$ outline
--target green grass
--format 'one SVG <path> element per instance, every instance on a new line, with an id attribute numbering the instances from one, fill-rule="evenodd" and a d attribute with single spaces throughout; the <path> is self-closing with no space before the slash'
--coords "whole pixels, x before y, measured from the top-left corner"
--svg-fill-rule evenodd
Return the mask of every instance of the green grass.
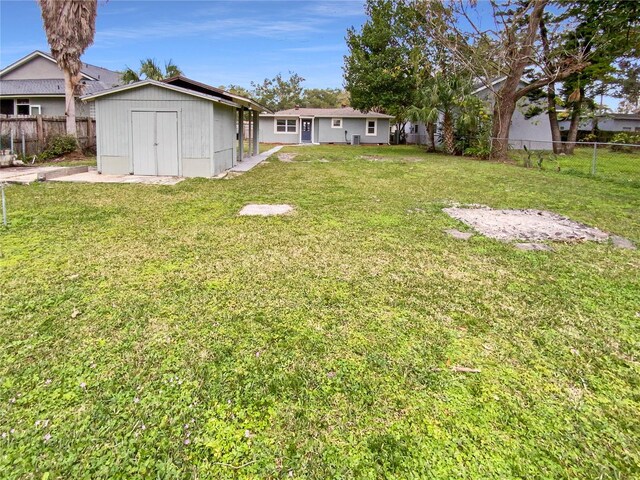
<path id="1" fill-rule="evenodd" d="M 602 244 L 554 244 L 555 252 L 520 252 L 508 244 L 477 236 L 464 243 L 445 236 L 443 229 L 464 227 L 440 211 L 448 202 L 479 203 L 497 207 L 548 209 L 640 243 L 640 190 L 635 186 L 502 164 L 431 155 L 411 147 L 326 147 L 285 148 L 300 155 L 290 164 L 273 159 L 249 173 L 230 180 L 191 179 L 174 186 L 45 183 L 6 188 L 11 227 L 0 231 L 0 475 L 6 479 L 265 478 L 356 479 L 459 478 L 631 479 L 640 476 L 639 253 Z M 250 202 L 293 204 L 296 212 L 280 218 L 237 217 L 238 209 Z M 479 374 L 452 373 L 450 365 L 480 368 Z"/>
<path id="2" fill-rule="evenodd" d="M 627 184 L 638 187 L 640 186 L 640 150 L 635 150 L 631 152 L 619 152 L 606 148 L 599 148 L 596 153 L 596 171 L 595 178 L 616 183 Z M 573 155 L 554 155 L 549 152 L 542 152 L 543 158 L 542 169 L 578 176 L 592 176 L 593 151 L 592 147 L 575 148 Z M 511 157 L 515 159 L 519 165 L 523 165 L 526 157 L 526 152 L 519 150 L 511 150 Z M 532 157 L 533 166 L 537 168 L 538 151 L 534 151 Z"/>

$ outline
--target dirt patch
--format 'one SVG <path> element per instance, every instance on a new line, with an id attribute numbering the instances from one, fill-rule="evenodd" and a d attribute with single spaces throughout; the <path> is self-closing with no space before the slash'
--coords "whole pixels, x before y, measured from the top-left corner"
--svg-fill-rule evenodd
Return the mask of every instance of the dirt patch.
<path id="1" fill-rule="evenodd" d="M 551 212 L 535 210 L 497 210 L 486 207 L 482 208 L 465 208 L 453 207 L 444 209 L 445 213 L 473 228 L 480 233 L 488 237 L 505 241 L 515 240 L 532 242 L 543 241 L 563 241 L 567 242 L 588 241 L 594 241 L 601 242 L 609 239 L 609 234 L 598 229 L 587 226 Z"/>
<path id="2" fill-rule="evenodd" d="M 365 160 L 374 162 L 378 162 L 387 161 L 388 159 L 382 156 L 376 155 L 362 155 L 358 158 Z"/>
<path id="3" fill-rule="evenodd" d="M 293 161 L 297 155 L 296 153 L 278 153 L 277 157 L 281 162 L 285 162 L 288 163 L 293 162 Z"/>

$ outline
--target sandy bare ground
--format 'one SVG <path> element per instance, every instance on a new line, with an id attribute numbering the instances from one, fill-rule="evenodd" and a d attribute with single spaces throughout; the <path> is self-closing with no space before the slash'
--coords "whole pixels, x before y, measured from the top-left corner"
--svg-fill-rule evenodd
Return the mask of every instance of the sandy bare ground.
<path id="1" fill-rule="evenodd" d="M 277 158 L 282 162 L 286 162 L 288 163 L 293 161 L 297 155 L 296 153 L 278 153 Z"/>
<path id="2" fill-rule="evenodd" d="M 609 239 L 609 234 L 598 229 L 577 222 L 552 212 L 536 210 L 502 210 L 485 207 L 466 208 L 452 207 L 443 209 L 445 213 L 471 227 L 485 236 L 499 240 L 508 241 L 512 240 L 527 241 L 562 241 L 566 242 L 591 241 L 603 242 Z"/>

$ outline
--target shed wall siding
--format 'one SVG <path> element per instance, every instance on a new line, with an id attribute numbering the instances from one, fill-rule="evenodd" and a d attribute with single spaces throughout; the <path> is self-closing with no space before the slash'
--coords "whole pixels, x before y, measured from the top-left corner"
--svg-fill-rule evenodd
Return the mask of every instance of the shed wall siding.
<path id="1" fill-rule="evenodd" d="M 183 176 L 212 176 L 211 164 L 213 155 L 211 114 L 214 104 L 206 100 L 152 86 L 146 86 L 139 88 L 117 93 L 96 100 L 96 122 L 98 155 L 102 173 L 125 174 L 130 173 L 130 147 L 129 142 L 131 126 L 131 110 L 147 110 L 156 111 L 169 110 L 178 112 Z"/>
<path id="2" fill-rule="evenodd" d="M 234 108 L 222 105 L 216 105 L 214 109 L 214 162 L 215 168 L 213 174 L 216 175 L 232 167 L 234 159 L 234 147 L 236 135 L 236 109 Z"/>

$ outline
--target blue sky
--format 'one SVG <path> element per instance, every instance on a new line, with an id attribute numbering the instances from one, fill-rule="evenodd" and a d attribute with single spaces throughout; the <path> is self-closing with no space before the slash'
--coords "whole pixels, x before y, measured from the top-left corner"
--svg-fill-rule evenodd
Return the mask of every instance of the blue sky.
<path id="1" fill-rule="evenodd" d="M 304 86 L 308 88 L 341 87 L 343 58 L 347 51 L 344 37 L 349 26 L 361 27 L 365 20 L 363 0 L 320 1 L 272 0 L 250 1 L 153 1 L 99 0 L 95 42 L 85 53 L 82 61 L 120 71 L 126 66 L 138 67 L 140 59 L 150 57 L 161 62 L 171 59 L 191 78 L 213 85 L 237 84 L 248 88 L 251 81 L 258 82 L 281 73 L 295 72 L 307 79 Z M 42 25 L 39 8 L 35 0 L 0 1 L 0 65 L 5 66 L 36 49 L 49 51 Z"/>

